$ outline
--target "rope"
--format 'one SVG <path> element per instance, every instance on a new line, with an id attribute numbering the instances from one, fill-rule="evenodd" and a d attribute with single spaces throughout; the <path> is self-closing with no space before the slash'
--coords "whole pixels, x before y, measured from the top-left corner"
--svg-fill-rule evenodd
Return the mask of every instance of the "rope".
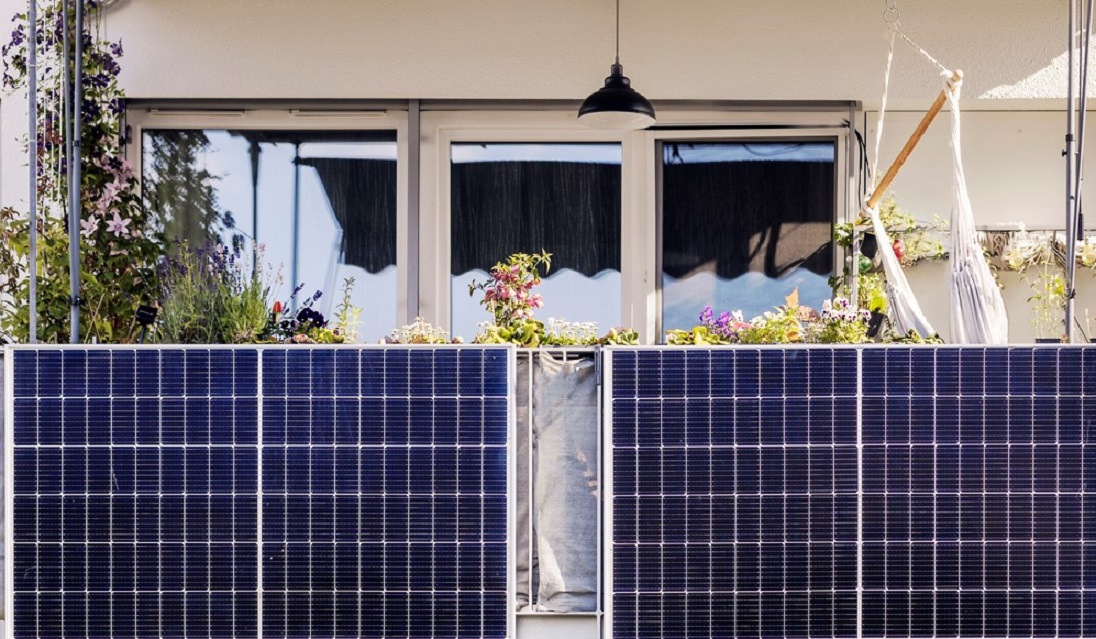
<path id="1" fill-rule="evenodd" d="M 918 44 L 911 39 L 903 32 L 900 29 L 897 22 L 890 24 L 891 30 L 917 51 L 939 70 L 946 77 L 952 76 L 952 71 L 947 68 Z"/>
<path id="2" fill-rule="evenodd" d="M 888 102 L 889 90 L 893 61 L 896 29 L 892 29 L 889 45 L 881 104 L 877 121 L 877 128 L 874 145 L 873 158 L 870 177 L 873 188 L 878 178 L 878 163 L 885 118 L 886 107 Z"/>

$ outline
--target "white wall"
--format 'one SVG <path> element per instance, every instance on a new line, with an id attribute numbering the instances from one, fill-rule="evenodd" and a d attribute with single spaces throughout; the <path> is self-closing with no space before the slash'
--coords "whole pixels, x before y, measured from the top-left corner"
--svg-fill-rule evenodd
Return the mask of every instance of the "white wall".
<path id="1" fill-rule="evenodd" d="M 608 0 L 307 0 L 124 0 L 107 14 L 104 24 L 109 37 L 123 39 L 127 50 L 125 84 L 131 95 L 143 97 L 518 98 L 582 99 L 606 76 L 612 56 L 613 3 Z M 754 0 L 623 0 L 621 10 L 621 60 L 641 91 L 652 99 L 855 99 L 871 102 L 877 100 L 884 61 L 882 18 L 884 3 L 877 0 L 758 2 Z M 1065 41 L 1065 0 L 909 0 L 902 2 L 904 30 L 944 63 L 968 71 L 970 97 L 1041 99 L 1065 95 L 1059 73 Z M 901 101 L 925 96 L 925 82 L 936 87 L 934 73 L 908 48 L 899 55 L 894 96 Z"/>
<path id="2" fill-rule="evenodd" d="M 124 42 L 123 84 L 130 98 L 487 99 L 580 99 L 599 86 L 613 57 L 613 2 L 602 0 L 119 0 L 102 18 L 104 36 Z M 885 3 L 875 0 L 760 2 L 753 0 L 623 0 L 621 10 L 621 58 L 637 89 L 653 100 L 859 100 L 870 110 L 878 107 L 886 49 L 882 19 Z M 964 94 L 967 173 L 979 225 L 1023 221 L 1036 226 L 1060 226 L 1064 183 L 1061 155 L 1064 126 L 1066 0 L 899 0 L 904 31 L 947 65 L 966 71 Z M 945 115 L 917 150 L 894 186 L 901 204 L 924 218 L 950 211 L 950 166 Z M 889 162 L 941 85 L 937 71 L 908 46 L 900 45 L 896 56 L 887 133 L 882 155 Z M 0 202 L 24 207 L 27 184 L 25 164 L 17 139 L 27 127 L 23 96 L 8 96 L 0 106 Z M 944 272 L 924 266 L 912 274 L 917 286 L 931 292 Z M 26 0 L 0 0 L 0 19 L 25 8 Z M 926 303 L 932 315 L 947 317 L 936 296 Z"/>

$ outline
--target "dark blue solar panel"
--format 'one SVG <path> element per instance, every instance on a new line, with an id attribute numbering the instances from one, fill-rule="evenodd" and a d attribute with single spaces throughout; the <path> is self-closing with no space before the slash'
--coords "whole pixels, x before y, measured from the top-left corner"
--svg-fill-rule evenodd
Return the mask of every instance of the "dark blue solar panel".
<path id="1" fill-rule="evenodd" d="M 1090 388 L 1096 366 L 1093 350 L 1074 348 L 921 348 L 845 349 L 614 350 L 610 357 L 612 568 L 610 625 L 612 637 L 817 636 L 931 637 L 936 636 L 1088 636 L 1096 633 L 1096 547 L 1096 505 L 1085 476 L 1096 460 L 1086 436 L 1096 407 Z"/>
<path id="2" fill-rule="evenodd" d="M 279 636 L 506 636 L 509 626 L 507 546 L 509 356 L 504 349 L 269 349 L 42 349 L 13 350 L 13 488 L 14 636 L 194 637 Z M 482 376 L 476 380 L 459 379 L 460 372 Z"/>
<path id="3" fill-rule="evenodd" d="M 263 511 L 263 635 L 267 637 L 340 636 L 399 637 L 506 636 L 508 631 L 507 559 L 508 361 L 505 350 L 459 349 L 292 350 L 263 353 Z"/>
<path id="4" fill-rule="evenodd" d="M 857 359 L 835 351 L 758 349 L 690 350 L 639 349 L 611 352 L 612 558 L 611 627 L 613 637 L 810 636 L 856 636 L 857 504 L 856 416 Z M 830 377 L 817 382 L 810 372 L 823 371 Z"/>
<path id="5" fill-rule="evenodd" d="M 1088 382 L 1081 376 L 1085 361 L 1094 359 L 1088 350 L 1072 348 L 896 348 L 864 350 L 863 461 L 864 636 L 1080 636 L 1082 615 L 1096 630 L 1096 614 L 1082 614 L 1083 592 L 1082 576 L 1086 537 L 1081 524 L 1086 493 L 1083 431 Z"/>
<path id="6" fill-rule="evenodd" d="M 15 611 L 14 636 L 254 636 L 257 618 L 257 482 L 253 481 L 258 457 L 254 436 L 234 447 L 234 429 L 256 429 L 255 396 L 239 395 L 233 381 L 243 372 L 254 378 L 256 353 L 232 350 L 174 349 L 168 352 L 127 349 L 20 349 L 12 351 L 17 412 L 12 426 L 16 443 L 13 563 L 27 567 L 13 585 Z M 211 397 L 236 398 L 242 421 L 234 420 L 236 406 L 218 404 L 218 437 L 211 437 Z"/>

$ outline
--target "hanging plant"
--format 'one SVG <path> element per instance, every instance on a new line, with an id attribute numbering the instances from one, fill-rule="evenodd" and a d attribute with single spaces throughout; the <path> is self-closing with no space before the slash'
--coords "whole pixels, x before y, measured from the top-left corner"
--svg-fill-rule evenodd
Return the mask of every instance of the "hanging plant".
<path id="1" fill-rule="evenodd" d="M 80 341 L 119 342 L 132 340 L 136 308 L 154 298 L 157 289 L 156 266 L 163 253 L 163 241 L 143 209 L 137 180 L 124 155 L 124 94 L 119 83 L 121 43 L 101 39 L 96 0 L 87 0 L 88 14 L 81 31 L 83 86 L 80 140 L 81 193 L 79 210 L 80 284 Z M 37 139 L 30 141 L 37 150 L 38 253 L 37 259 L 38 339 L 43 342 L 69 342 L 68 157 L 64 141 L 65 43 L 75 40 L 74 7 L 58 0 L 40 3 L 34 38 L 38 45 L 37 74 L 38 92 Z M 27 212 L 8 208 L 0 211 L 0 294 L 0 331 L 6 339 L 21 342 L 29 340 L 29 220 Z M 4 61 L 3 86 L 11 94 L 28 88 L 29 28 L 27 14 L 17 14 L 10 40 L 2 49 Z"/>

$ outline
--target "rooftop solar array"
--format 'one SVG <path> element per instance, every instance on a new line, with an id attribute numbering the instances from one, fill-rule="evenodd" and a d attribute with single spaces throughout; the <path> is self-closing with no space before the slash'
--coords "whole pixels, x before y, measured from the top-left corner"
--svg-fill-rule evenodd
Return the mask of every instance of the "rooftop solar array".
<path id="1" fill-rule="evenodd" d="M 708 350 L 612 349 L 607 356 L 608 537 L 608 636 L 615 638 L 724 637 L 1096 637 L 1096 503 L 1086 476 L 1096 464 L 1096 451 L 1086 442 L 1089 424 L 1096 419 L 1096 352 L 1075 348 L 921 348 L 774 348 Z"/>
<path id="2" fill-rule="evenodd" d="M 18 348 L 10 352 L 9 505 L 9 623 L 13 637 L 506 637 L 510 631 L 509 460 L 511 351 L 479 348 L 251 349 L 43 348 Z"/>

